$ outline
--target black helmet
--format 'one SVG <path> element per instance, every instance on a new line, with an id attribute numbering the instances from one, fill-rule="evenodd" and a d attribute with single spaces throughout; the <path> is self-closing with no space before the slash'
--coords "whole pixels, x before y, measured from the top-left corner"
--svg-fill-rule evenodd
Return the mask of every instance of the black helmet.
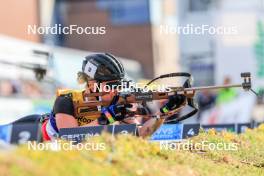
<path id="1" fill-rule="evenodd" d="M 120 61 L 116 59 L 113 55 L 106 53 L 101 53 L 97 54 L 93 54 L 85 57 L 85 60 L 83 61 L 82 68 L 83 73 L 87 74 L 89 77 L 95 80 L 99 81 L 103 81 L 120 80 L 124 78 L 124 70 L 123 66 Z"/>

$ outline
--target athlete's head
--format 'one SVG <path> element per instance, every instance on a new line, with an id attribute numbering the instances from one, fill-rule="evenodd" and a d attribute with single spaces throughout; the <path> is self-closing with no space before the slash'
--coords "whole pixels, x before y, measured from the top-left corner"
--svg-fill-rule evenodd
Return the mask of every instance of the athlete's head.
<path id="1" fill-rule="evenodd" d="M 90 89 L 94 89 L 93 88 L 94 83 L 103 83 L 103 84 L 107 83 L 120 82 L 124 77 L 124 70 L 123 66 L 119 60 L 112 55 L 107 53 L 97 53 L 99 54 L 94 54 L 87 56 L 83 62 L 82 67 L 82 72 L 78 72 L 78 79 L 79 83 L 87 83 L 87 85 Z"/>

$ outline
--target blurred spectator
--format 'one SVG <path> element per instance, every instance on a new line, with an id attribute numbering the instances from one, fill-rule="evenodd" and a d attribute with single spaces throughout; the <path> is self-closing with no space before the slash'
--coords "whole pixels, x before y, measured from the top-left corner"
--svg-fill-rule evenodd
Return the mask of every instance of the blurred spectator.
<path id="1" fill-rule="evenodd" d="M 54 94 L 55 92 L 54 87 L 50 87 L 52 86 L 48 83 L 41 83 L 36 81 L 30 80 L 8 80 L 4 79 L 6 80 L 0 80 L 0 97 L 8 97 L 12 98 L 12 97 L 31 98 L 50 98 L 55 95 Z"/>
<path id="2" fill-rule="evenodd" d="M 226 89 L 221 89 L 218 93 L 216 100 L 217 105 L 219 105 L 227 103 L 232 101 L 236 98 L 237 94 L 236 90 L 233 88 L 224 88 Z M 225 77 L 224 79 L 224 83 L 222 84 L 226 85 L 228 85 L 232 82 L 231 81 L 230 77 Z"/>
<path id="3" fill-rule="evenodd" d="M 41 97 L 42 93 L 41 88 L 40 90 L 39 84 L 38 86 L 35 82 L 31 81 L 24 81 L 22 85 L 21 86 L 21 93 L 24 97 L 31 98 L 37 98 Z"/>
<path id="4" fill-rule="evenodd" d="M 206 90 L 202 92 L 198 95 L 197 100 L 197 102 L 199 106 L 198 117 L 200 120 L 200 116 L 202 112 L 211 108 L 215 105 L 216 99 L 216 95 L 210 91 L 208 90 Z"/>
<path id="5" fill-rule="evenodd" d="M 263 89 L 259 91 L 259 95 L 257 99 L 257 102 L 254 108 L 253 107 L 253 111 L 252 115 L 253 119 L 254 120 L 258 122 L 264 122 L 264 89 Z"/>
<path id="6" fill-rule="evenodd" d="M 8 80 L 2 80 L 0 83 L 0 96 L 4 96 L 8 97 L 13 96 L 17 93 L 17 90 L 14 84 L 12 84 L 12 82 Z"/>

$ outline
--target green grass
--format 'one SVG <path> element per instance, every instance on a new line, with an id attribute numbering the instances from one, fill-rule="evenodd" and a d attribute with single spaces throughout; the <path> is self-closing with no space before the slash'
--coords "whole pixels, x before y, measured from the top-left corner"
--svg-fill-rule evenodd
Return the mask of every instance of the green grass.
<path id="1" fill-rule="evenodd" d="M 75 150 L 71 151 L 38 151 L 28 150 L 26 145 L 21 146 L 14 150 L 0 152 L 0 171 L 1 175 L 47 175 L 51 176 L 82 175 L 112 175 L 131 175 L 162 176 L 166 175 L 193 176 L 219 176 L 250 175 L 255 176 L 264 174 L 264 124 L 258 128 L 253 130 L 248 130 L 244 133 L 240 135 L 226 132 L 216 133 L 213 129 L 208 132 L 201 131 L 200 135 L 191 139 L 192 143 L 189 146 L 190 150 L 186 151 L 180 150 L 161 150 L 159 144 L 131 136 L 119 136 L 114 138 L 106 134 L 100 137 L 96 138 L 89 142 L 94 144 L 105 143 L 106 150 L 100 151 Z M 216 143 L 228 144 L 232 143 L 237 145 L 237 150 L 222 151 L 218 150 L 210 150 L 206 147 L 202 150 L 191 150 L 194 145 L 203 141 L 208 141 L 208 143 Z"/>

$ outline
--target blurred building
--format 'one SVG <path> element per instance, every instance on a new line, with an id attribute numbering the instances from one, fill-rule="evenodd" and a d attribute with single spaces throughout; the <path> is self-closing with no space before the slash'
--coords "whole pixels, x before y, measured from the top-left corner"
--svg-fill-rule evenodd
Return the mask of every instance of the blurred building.
<path id="1" fill-rule="evenodd" d="M 229 35 L 227 34 L 207 35 L 180 35 L 180 53 L 183 69 L 193 73 L 196 85 L 215 84 L 221 84 L 224 77 L 228 76 L 231 77 L 234 82 L 240 82 L 240 78 L 239 76 L 241 72 L 250 71 L 253 75 L 254 87 L 263 87 L 264 85 L 262 69 L 264 64 L 264 56 L 263 37 L 264 7 L 264 0 L 254 0 L 250 1 L 244 0 L 189 0 L 185 1 L 179 0 L 179 23 L 182 27 L 188 24 L 192 24 L 195 26 L 207 25 L 217 27 L 223 27 L 227 28 L 234 27 L 237 33 Z"/>
<path id="2" fill-rule="evenodd" d="M 68 26 L 72 24 L 84 27 L 89 26 L 106 26 L 106 34 L 102 35 L 80 35 L 78 34 L 54 36 L 44 36 L 44 42 L 68 47 L 97 52 L 110 52 L 118 56 L 132 59 L 140 62 L 143 68 L 144 78 L 152 78 L 153 76 L 171 72 L 175 72 L 180 70 L 178 61 L 179 55 L 178 39 L 177 34 L 169 34 L 165 35 L 160 33 L 160 25 L 173 24 L 177 23 L 171 19 L 177 18 L 177 1 L 173 0 L 158 0 L 154 1 L 144 0 L 107 0 L 82 0 L 80 1 L 57 1 L 53 3 L 41 2 L 41 7 L 46 8 L 48 5 L 54 9 L 53 17 L 49 23 L 51 24 L 63 24 L 64 26 Z M 44 10 L 40 10 L 43 12 L 41 16 L 47 16 L 48 14 Z M 48 24 L 47 21 L 43 22 L 40 22 L 43 24 Z"/>
<path id="3" fill-rule="evenodd" d="M 153 1 L 145 0 L 98 0 L 86 1 L 85 0 L 75 2 L 69 1 L 57 3 L 57 10 L 61 9 L 60 13 L 56 13 L 60 16 L 64 16 L 64 19 L 58 19 L 66 26 L 71 24 L 75 24 L 79 26 L 106 26 L 106 35 L 69 35 L 62 38 L 62 45 L 64 46 L 92 51 L 110 52 L 119 56 L 133 59 L 139 61 L 142 65 L 145 78 L 153 78 L 153 76 L 171 72 L 176 72 L 180 70 L 178 61 L 179 55 L 178 38 L 178 34 L 169 34 L 165 35 L 160 32 L 160 25 L 175 24 L 178 22 L 171 19 L 177 19 L 177 1 L 173 0 L 157 0 Z"/>
<path id="4" fill-rule="evenodd" d="M 23 1 L 13 0 L 9 0 L 7 1 L 1 1 L 0 10 L 0 34 L 4 34 L 7 35 L 26 40 L 28 40 L 36 42 L 40 42 L 40 36 L 38 35 L 28 35 L 27 32 L 27 26 L 31 24 L 35 24 L 39 25 L 39 11 L 38 0 L 29 0 Z"/>
<path id="5" fill-rule="evenodd" d="M 48 44 L 55 45 L 96 52 L 110 52 L 118 56 L 135 60 L 140 62 L 143 67 L 144 77 L 149 78 L 163 73 L 179 71 L 179 67 L 177 62 L 178 58 L 178 39 L 177 35 L 164 35 L 159 33 L 161 24 L 175 23 L 172 19 L 177 16 L 177 5 L 175 0 L 156 1 L 142 0 L 80 0 L 76 1 L 58 0 L 49 0 L 45 1 L 39 0 L 30 0 L 26 2 L 19 2 L 12 0 L 3 4 L 0 8 L 0 22 L 1 26 L 0 33 L 32 41 L 40 41 Z M 27 29 L 28 25 L 35 25 L 40 26 L 52 26 L 55 24 L 62 24 L 63 26 L 76 25 L 84 27 L 89 26 L 106 26 L 106 34 L 102 35 L 73 34 L 69 35 L 27 35 Z M 11 6 L 12 11 L 17 13 L 10 13 L 5 6 Z M 159 15 L 158 19 L 154 17 Z"/>
<path id="6" fill-rule="evenodd" d="M 180 52 L 183 69 L 193 73 L 196 85 L 217 84 L 222 84 L 224 78 L 227 76 L 231 78 L 233 83 L 241 83 L 240 73 L 247 71 L 252 73 L 253 81 L 253 88 L 260 88 L 264 86 L 264 79 L 262 71 L 264 56 L 263 37 L 264 5 L 263 0 L 254 0 L 250 1 L 244 0 L 192 0 L 180 1 L 179 6 L 180 11 L 179 16 L 179 24 L 182 26 L 189 24 L 196 26 L 207 25 L 214 27 L 235 28 L 235 33 L 231 34 L 195 35 L 180 35 Z M 210 123 L 211 119 L 216 119 L 215 123 L 249 122 L 251 118 L 251 114 L 254 106 L 255 98 L 253 94 L 241 92 L 232 102 L 224 104 L 204 113 L 204 117 L 201 123 Z M 242 106 L 246 108 L 241 109 Z"/>
<path id="7" fill-rule="evenodd" d="M 55 9 L 53 19 L 53 23 L 62 24 L 65 26 L 74 25 L 85 27 L 99 27 L 101 26 L 106 27 L 106 33 L 102 35 L 98 35 L 76 34 L 60 36 L 59 45 L 67 47 L 97 52 L 109 52 L 115 55 L 139 61 L 144 67 L 144 76 L 150 78 L 153 76 L 153 69 L 152 36 L 149 12 L 149 0 L 107 0 L 109 1 L 101 0 L 82 0 L 80 1 L 56 1 L 54 8 Z"/>
<path id="8" fill-rule="evenodd" d="M 230 76 L 234 82 L 240 81 L 239 74 L 244 71 L 251 71 L 257 79 L 253 81 L 260 85 L 264 85 L 263 81 L 264 49 L 262 33 L 264 33 L 263 14 L 263 0 L 152 0 L 80 0 L 76 1 L 62 0 L 29 0 L 25 2 L 19 1 L 11 0 L 2 3 L 0 9 L 0 33 L 16 37 L 33 41 L 41 41 L 45 43 L 96 52 L 110 52 L 118 56 L 135 60 L 140 62 L 143 68 L 144 77 L 148 78 L 168 72 L 188 71 L 194 74 L 195 85 L 205 85 L 221 83 L 225 76 Z M 26 31 L 28 24 L 36 24 L 40 26 L 51 26 L 55 24 L 62 24 L 63 26 L 76 25 L 84 27 L 89 26 L 106 26 L 106 34 L 102 35 L 79 35 L 75 34 L 69 35 L 28 35 Z M 237 35 L 211 35 L 207 34 L 201 35 L 187 35 L 175 33 L 161 33 L 161 26 L 183 27 L 189 24 L 196 26 L 207 25 L 212 26 L 237 27 Z M 240 62 L 244 63 L 237 67 L 233 66 Z"/>
<path id="9" fill-rule="evenodd" d="M 179 35 L 176 33 L 172 33 L 161 30 L 169 26 L 178 26 L 178 0 L 156 0 L 154 1 L 150 1 L 151 9 L 151 16 L 152 32 L 153 44 L 152 42 L 153 50 L 153 55 L 155 75 L 157 76 L 163 74 L 174 72 L 178 72 L 182 70 L 181 69 L 179 59 L 180 55 L 179 46 Z"/>
<path id="10" fill-rule="evenodd" d="M 196 85 L 210 85 L 214 84 L 215 64 L 214 66 L 215 58 L 215 43 L 214 36 L 210 35 L 206 33 L 202 35 L 192 34 L 182 34 L 179 36 L 180 46 L 180 51 L 181 63 L 183 67 L 183 70 L 190 72 L 193 74 L 195 82 L 193 83 Z M 178 9 L 179 9 L 178 18 L 178 26 L 185 27 L 189 25 L 198 26 L 206 25 L 210 25 L 210 26 L 214 25 L 214 20 L 210 10 L 220 1 L 208 0 L 185 0 L 187 1 L 178 0 L 179 4 Z"/>

